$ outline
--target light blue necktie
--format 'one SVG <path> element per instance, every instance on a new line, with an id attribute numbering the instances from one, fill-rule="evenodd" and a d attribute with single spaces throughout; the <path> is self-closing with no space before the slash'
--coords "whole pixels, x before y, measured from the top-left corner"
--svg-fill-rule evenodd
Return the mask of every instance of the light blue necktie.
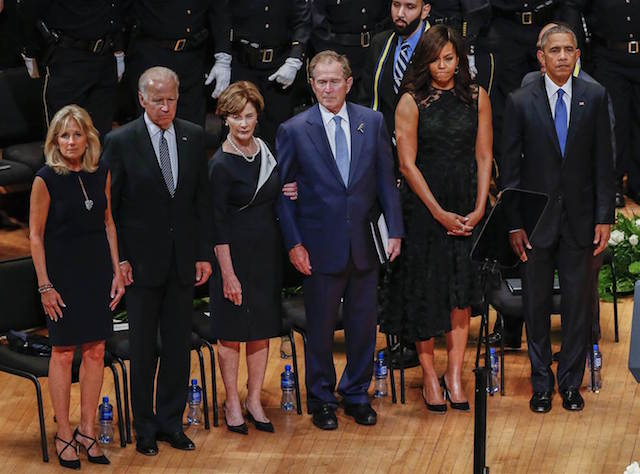
<path id="1" fill-rule="evenodd" d="M 341 125 L 341 117 L 336 115 L 333 119 L 335 126 L 335 155 L 336 163 L 345 186 L 348 186 L 349 170 L 350 160 L 346 137 Z"/>
<path id="2" fill-rule="evenodd" d="M 558 96 L 555 108 L 555 118 L 554 116 L 555 127 L 561 151 L 563 158 L 564 158 L 565 149 L 567 137 L 567 111 L 566 106 L 563 100 L 563 96 L 564 92 L 562 89 L 558 89 L 557 94 Z"/>

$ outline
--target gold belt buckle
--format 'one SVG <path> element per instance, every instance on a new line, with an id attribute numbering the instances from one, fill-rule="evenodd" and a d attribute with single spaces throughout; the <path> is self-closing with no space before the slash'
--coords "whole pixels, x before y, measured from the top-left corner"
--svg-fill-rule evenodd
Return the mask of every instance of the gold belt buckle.
<path id="1" fill-rule="evenodd" d="M 628 41 L 628 47 L 627 49 L 629 54 L 638 54 L 640 51 L 640 43 L 636 40 L 632 41 Z"/>
<path id="2" fill-rule="evenodd" d="M 92 50 L 93 53 L 97 53 L 101 51 L 103 47 L 104 43 L 104 40 L 102 39 L 98 39 L 97 41 L 96 39 L 94 46 Z"/>
<path id="3" fill-rule="evenodd" d="M 361 32 L 361 47 L 365 48 L 370 46 L 370 41 L 371 35 L 370 37 L 370 32 L 366 31 L 368 32 Z"/>
<path id="4" fill-rule="evenodd" d="M 262 57 L 261 61 L 264 63 L 271 63 L 273 59 L 274 50 L 271 48 L 267 49 L 261 49 Z"/>
<path id="5" fill-rule="evenodd" d="M 187 39 L 182 38 L 182 39 L 177 40 L 174 46 L 173 51 L 175 52 L 179 52 L 183 50 L 186 44 Z"/>
<path id="6" fill-rule="evenodd" d="M 532 23 L 532 12 L 522 12 L 521 15 L 521 20 L 523 25 L 531 25 Z"/>

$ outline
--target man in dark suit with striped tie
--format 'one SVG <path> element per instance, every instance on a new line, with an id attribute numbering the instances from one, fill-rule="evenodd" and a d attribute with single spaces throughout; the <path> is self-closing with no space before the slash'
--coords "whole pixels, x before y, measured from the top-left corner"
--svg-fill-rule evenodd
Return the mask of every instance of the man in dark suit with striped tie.
<path id="1" fill-rule="evenodd" d="M 137 451 L 145 455 L 155 455 L 158 451 L 156 440 L 169 442 L 174 449 L 193 450 L 195 446 L 182 430 L 182 417 L 186 401 L 190 361 L 191 316 L 194 286 L 205 284 L 211 273 L 212 250 L 209 227 L 207 164 L 203 130 L 199 125 L 175 118 L 177 107 L 179 80 L 174 71 L 163 67 L 153 67 L 144 72 L 139 79 L 139 101 L 145 111 L 142 117 L 109 133 L 105 139 L 103 158 L 111 170 L 111 196 L 112 210 L 119 236 L 120 264 L 128 288 L 126 298 L 129 326 L 131 373 L 131 393 Z M 158 355 L 160 359 L 158 370 L 154 411 L 154 384 Z M 160 355 L 156 352 L 158 331 L 162 342 Z"/>
<path id="2" fill-rule="evenodd" d="M 615 184 L 607 95 L 603 87 L 572 76 L 580 52 L 573 31 L 565 26 L 558 25 L 548 29 L 543 35 L 538 56 L 546 71 L 543 77 L 509 95 L 506 105 L 500 167 L 502 188 L 520 188 L 548 194 L 549 200 L 530 242 L 524 228 L 534 228 L 537 212 L 525 201 L 504 202 L 510 227 L 510 240 L 513 250 L 522 260 L 523 301 L 533 393 L 530 403 L 531 411 L 543 413 L 550 410 L 554 387 L 550 335 L 550 315 L 554 270 L 558 269 L 562 298 L 562 345 L 557 371 L 557 380 L 564 408 L 573 411 L 582 409 L 584 405 L 580 392 L 591 337 L 592 299 L 594 290 L 593 259 L 606 248 L 614 218 Z"/>
<path id="3" fill-rule="evenodd" d="M 393 134 L 395 127 L 395 110 L 398 99 L 398 91 L 408 65 L 422 33 L 430 26 L 426 19 L 430 11 L 430 2 L 422 0 L 394 0 L 391 5 L 391 15 L 393 23 L 393 29 L 384 31 L 376 35 L 372 41 L 368 58 L 365 64 L 360 83 L 357 102 L 382 113 L 390 136 L 394 143 Z M 399 176 L 397 158 L 394 145 L 395 176 Z"/>

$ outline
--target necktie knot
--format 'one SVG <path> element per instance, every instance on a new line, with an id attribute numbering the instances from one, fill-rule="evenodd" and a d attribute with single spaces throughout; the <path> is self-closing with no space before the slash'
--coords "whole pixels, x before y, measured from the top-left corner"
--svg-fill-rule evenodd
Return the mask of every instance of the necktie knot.
<path id="1" fill-rule="evenodd" d="M 341 120 L 342 120 L 340 116 L 336 115 L 333 118 L 334 124 L 335 122 L 336 127 L 340 127 L 341 125 Z"/>
<path id="2" fill-rule="evenodd" d="M 558 95 L 558 100 L 562 100 L 564 94 L 564 90 L 562 89 L 558 89 L 557 93 Z"/>

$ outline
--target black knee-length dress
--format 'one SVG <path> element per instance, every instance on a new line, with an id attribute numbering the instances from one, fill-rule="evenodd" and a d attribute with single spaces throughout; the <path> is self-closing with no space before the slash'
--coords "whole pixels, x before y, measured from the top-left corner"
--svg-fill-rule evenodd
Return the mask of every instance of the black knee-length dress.
<path id="1" fill-rule="evenodd" d="M 55 346 L 66 346 L 107 339 L 112 333 L 112 313 L 109 307 L 113 272 L 104 220 L 107 205 L 105 191 L 107 168 L 101 164 L 93 174 L 83 171 L 58 174 L 50 167 L 45 165 L 36 175 L 44 180 L 50 196 L 50 204 L 45 228 L 44 241 L 46 263 L 49 279 L 61 296 L 66 306 L 62 310 L 63 317 L 56 322 L 47 317 L 47 322 L 51 343 Z M 80 179 L 84 185 L 89 199 L 93 202 L 91 209 L 87 209 Z"/>
<path id="2" fill-rule="evenodd" d="M 280 184 L 277 169 L 273 168 L 266 180 L 256 192 L 262 162 L 265 158 L 262 153 L 258 154 L 253 162 L 249 162 L 241 156 L 225 152 L 219 149 L 211 160 L 209 168 L 213 205 L 214 244 L 228 244 L 235 273 L 242 287 L 242 304 L 237 306 L 223 296 L 223 282 L 219 265 L 215 263 L 210 288 L 213 331 L 216 337 L 223 340 L 243 342 L 274 337 L 281 334 L 282 240 L 274 203 L 280 193 Z"/>
<path id="3" fill-rule="evenodd" d="M 474 237 L 457 237 L 447 235 L 446 229 L 435 219 L 420 198 L 405 184 L 402 191 L 403 215 L 406 235 L 400 258 L 393 264 L 388 286 L 383 294 L 382 330 L 391 334 L 403 334 L 405 341 L 426 340 L 451 331 L 450 311 L 455 308 L 466 308 L 481 298 L 477 270 L 469 257 Z M 477 90 L 474 86 L 471 103 L 466 103 L 457 96 L 454 90 L 431 90 L 427 97 L 415 98 L 418 108 L 418 147 L 416 163 L 438 203 L 444 209 L 464 216 L 474 210 L 477 191 L 477 171 L 475 149 L 478 121 Z M 481 227 L 476 225 L 474 233 Z"/>

